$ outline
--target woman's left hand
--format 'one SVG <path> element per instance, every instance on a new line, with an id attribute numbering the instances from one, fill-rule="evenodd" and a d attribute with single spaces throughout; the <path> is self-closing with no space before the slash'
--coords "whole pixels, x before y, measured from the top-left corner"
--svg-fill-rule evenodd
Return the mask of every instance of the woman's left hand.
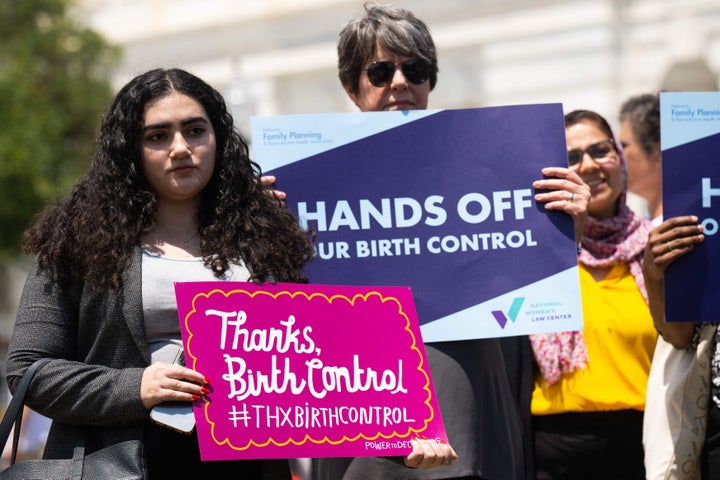
<path id="1" fill-rule="evenodd" d="M 691 252 L 695 246 L 704 241 L 703 226 L 699 223 L 696 215 L 674 217 L 666 220 L 649 232 L 643 259 L 643 271 L 646 281 L 663 280 L 665 271 L 668 266 L 679 258 Z"/>
<path id="2" fill-rule="evenodd" d="M 537 190 L 546 190 L 546 192 L 538 193 L 534 197 L 537 202 L 545 203 L 546 210 L 562 210 L 573 218 L 576 241 L 581 241 L 584 223 L 587 216 L 591 195 L 589 186 L 585 184 L 578 174 L 567 168 L 561 167 L 545 167 L 541 172 L 546 178 L 533 182 L 533 187 Z"/>
<path id="3" fill-rule="evenodd" d="M 431 439 L 411 439 L 413 451 L 402 460 L 406 467 L 428 469 L 438 467 L 447 466 L 459 458 L 452 447 L 446 443 L 441 443 Z"/>
<path id="4" fill-rule="evenodd" d="M 660 331 L 666 341 L 672 344 L 675 348 L 684 349 L 690 344 L 693 334 L 693 324 L 694 318 L 688 318 L 688 322 L 665 322 L 664 274 L 667 267 L 675 261 L 691 252 L 697 245 L 704 241 L 703 226 L 697 222 L 699 217 L 692 215 L 669 218 L 653 229 L 649 233 L 644 253 L 642 266 L 650 311 L 656 328 Z"/>

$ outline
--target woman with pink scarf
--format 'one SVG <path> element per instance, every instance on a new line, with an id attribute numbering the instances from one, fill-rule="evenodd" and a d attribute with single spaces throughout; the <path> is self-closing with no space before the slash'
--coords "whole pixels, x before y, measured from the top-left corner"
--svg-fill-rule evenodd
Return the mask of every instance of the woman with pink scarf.
<path id="1" fill-rule="evenodd" d="M 626 163 L 607 121 L 594 111 L 578 110 L 565 115 L 565 122 L 569 165 L 592 190 L 588 214 L 584 226 L 579 258 L 584 324 L 584 331 L 553 334 L 531 335 L 530 339 L 537 366 L 531 404 L 535 449 L 535 465 L 538 479 L 644 479 L 642 436 L 642 421 L 647 380 L 657 336 L 648 307 L 641 265 L 650 226 L 648 221 L 635 216 L 626 205 Z"/>

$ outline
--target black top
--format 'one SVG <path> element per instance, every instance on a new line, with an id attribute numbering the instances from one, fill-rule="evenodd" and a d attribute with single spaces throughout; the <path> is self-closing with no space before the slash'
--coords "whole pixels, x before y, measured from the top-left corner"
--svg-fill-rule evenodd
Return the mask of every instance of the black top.
<path id="1" fill-rule="evenodd" d="M 428 470 L 406 468 L 396 459 L 375 457 L 319 459 L 313 460 L 313 475 L 316 480 L 365 480 L 370 478 L 395 479 L 438 479 L 464 477 L 478 477 L 490 480 L 519 480 L 525 478 L 525 457 L 523 439 L 523 423 L 520 418 L 518 403 L 511 387 L 500 343 L 497 339 L 483 339 L 452 342 L 442 342 L 425 345 L 430 368 L 440 408 L 450 443 L 460 458 L 449 467 L 440 467 Z M 513 351 L 511 357 L 518 353 Z"/>

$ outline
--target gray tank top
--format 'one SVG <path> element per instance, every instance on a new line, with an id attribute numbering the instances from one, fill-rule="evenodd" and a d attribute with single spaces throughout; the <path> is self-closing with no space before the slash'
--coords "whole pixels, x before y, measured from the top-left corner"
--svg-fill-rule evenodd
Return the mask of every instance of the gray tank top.
<path id="1" fill-rule="evenodd" d="M 182 343 L 173 282 L 188 281 L 248 281 L 250 273 L 244 265 L 231 265 L 229 270 L 220 278 L 215 277 L 210 269 L 206 267 L 201 257 L 187 258 L 166 257 L 142 248 L 142 300 L 145 331 L 152 363 L 159 361 L 174 363 L 182 349 Z"/>

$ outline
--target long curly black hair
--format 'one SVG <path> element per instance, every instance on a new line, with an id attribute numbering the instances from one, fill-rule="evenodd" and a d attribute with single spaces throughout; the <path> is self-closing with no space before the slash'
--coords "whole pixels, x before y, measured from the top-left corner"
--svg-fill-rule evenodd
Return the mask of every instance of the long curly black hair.
<path id="1" fill-rule="evenodd" d="M 300 229 L 296 217 L 260 182 L 261 168 L 249 158 L 249 147 L 235 127 L 222 95 L 198 77 L 179 69 L 154 69 L 136 77 L 120 90 L 104 118 L 89 170 L 65 199 L 44 209 L 25 233 L 22 246 L 25 253 L 37 255 L 40 268 L 50 268 L 61 284 L 79 280 L 103 291 L 121 289 L 122 275 L 133 249 L 139 245 L 141 237 L 156 227 L 157 199 L 145 176 L 141 161 L 141 137 L 145 110 L 150 103 L 172 92 L 178 92 L 192 97 L 202 105 L 212 124 L 217 142 L 215 168 L 210 181 L 204 190 L 198 215 L 201 251 L 205 264 L 219 277 L 233 263 L 243 261 L 250 271 L 252 281 L 307 282 L 301 269 L 313 256 L 313 233 Z"/>

